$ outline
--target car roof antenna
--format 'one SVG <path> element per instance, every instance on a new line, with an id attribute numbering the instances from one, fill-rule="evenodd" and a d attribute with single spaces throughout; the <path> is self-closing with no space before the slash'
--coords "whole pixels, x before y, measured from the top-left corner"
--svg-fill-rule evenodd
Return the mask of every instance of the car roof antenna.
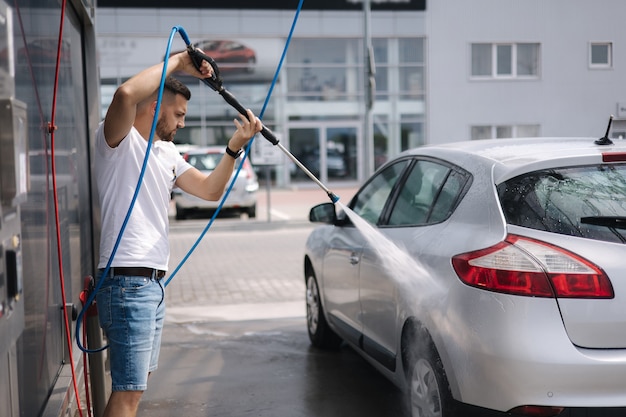
<path id="1" fill-rule="evenodd" d="M 600 138 L 594 142 L 595 144 L 600 145 L 612 145 L 613 143 L 608 137 L 611 126 L 614 117 L 612 114 L 609 119 L 609 120 L 606 132 L 604 137 Z"/>

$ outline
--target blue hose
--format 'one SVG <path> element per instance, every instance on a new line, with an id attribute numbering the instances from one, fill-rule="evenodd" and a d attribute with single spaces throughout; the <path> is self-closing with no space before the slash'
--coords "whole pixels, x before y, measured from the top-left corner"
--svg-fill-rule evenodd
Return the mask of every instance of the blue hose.
<path id="1" fill-rule="evenodd" d="M 174 37 L 177 31 L 187 45 L 192 44 L 185 30 L 180 26 L 174 26 L 171 31 L 165 54 L 162 74 L 158 93 L 157 102 L 146 153 L 133 197 L 123 223 L 119 232 L 110 257 L 101 276 L 107 276 L 135 204 L 143 181 L 156 129 L 166 76 L 166 71 L 172 43 Z M 187 254 L 163 285 L 167 286 L 198 245 L 213 223 L 234 185 L 243 165 L 243 161 L 239 166 L 229 186 L 211 219 Z M 108 345 L 91 350 L 82 346 L 79 335 L 82 322 L 85 313 L 94 300 L 104 280 L 98 280 L 97 284 L 90 293 L 88 298 L 77 318 L 76 325 L 76 339 L 78 347 L 85 353 L 97 353 L 107 349 Z M 281 58 L 259 117 L 262 118 L 277 80 L 288 49 L 303 2 L 300 0 Z M 251 138 L 247 146 L 243 157 L 244 161 L 248 157 L 254 138 Z"/>
<path id="2" fill-rule="evenodd" d="M 169 38 L 165 55 L 162 74 L 159 88 L 156 107 L 146 152 L 133 197 L 119 232 L 110 257 L 104 270 L 101 276 L 107 276 L 110 270 L 111 264 L 118 249 L 124 232 L 129 220 L 141 188 L 152 146 L 160 109 L 166 76 L 166 71 L 173 39 L 177 31 L 181 31 L 181 36 L 188 41 L 188 37 L 180 27 L 174 27 Z M 109 345 L 93 350 L 87 349 L 83 347 L 80 341 L 80 328 L 83 317 L 87 309 L 93 302 L 104 280 L 99 280 L 91 292 L 89 296 L 77 318 L 76 327 L 76 338 L 78 346 L 83 352 L 90 353 L 96 353 L 107 349 Z"/>

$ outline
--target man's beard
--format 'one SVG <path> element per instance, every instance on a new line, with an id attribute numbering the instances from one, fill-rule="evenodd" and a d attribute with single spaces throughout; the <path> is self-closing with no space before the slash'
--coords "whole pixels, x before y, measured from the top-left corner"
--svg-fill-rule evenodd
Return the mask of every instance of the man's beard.
<path id="1" fill-rule="evenodd" d="M 167 130 L 166 127 L 166 123 L 163 117 L 162 117 L 158 119 L 156 129 L 156 134 L 161 140 L 171 142 L 174 140 L 175 132 L 176 134 L 176 129 L 172 130 Z"/>

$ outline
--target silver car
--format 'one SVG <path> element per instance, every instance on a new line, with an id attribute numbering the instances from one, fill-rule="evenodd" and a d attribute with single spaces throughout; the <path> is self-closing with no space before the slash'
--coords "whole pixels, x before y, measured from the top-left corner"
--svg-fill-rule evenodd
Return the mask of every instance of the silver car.
<path id="1" fill-rule="evenodd" d="M 417 148 L 404 153 L 384 165 L 360 189 L 344 209 L 327 202 L 311 209 L 310 220 L 326 224 L 316 227 L 307 240 L 304 259 L 308 332 L 313 346 L 336 349 L 344 341 L 408 395 L 411 416 L 467 416 L 470 410 L 531 416 L 569 415 L 570 409 L 603 408 L 603 417 L 614 407 L 617 416 L 626 414 L 626 385 L 626 140 L 603 146 L 593 138 L 530 138 L 468 142 Z"/>
<path id="2" fill-rule="evenodd" d="M 235 177 L 239 164 L 244 163 L 233 187 L 223 205 L 223 210 L 235 211 L 246 213 L 251 218 L 256 217 L 257 193 L 259 186 L 257 176 L 248 158 L 244 160 L 242 154 L 237 161 L 231 179 Z M 173 194 L 176 210 L 176 220 L 182 220 L 195 213 L 203 211 L 212 213 L 222 201 L 208 201 L 194 196 L 175 187 Z M 182 155 L 190 164 L 204 173 L 210 174 L 217 165 L 225 153 L 225 147 L 204 147 L 202 148 L 192 148 Z M 231 185 L 229 180 L 226 190 Z"/>

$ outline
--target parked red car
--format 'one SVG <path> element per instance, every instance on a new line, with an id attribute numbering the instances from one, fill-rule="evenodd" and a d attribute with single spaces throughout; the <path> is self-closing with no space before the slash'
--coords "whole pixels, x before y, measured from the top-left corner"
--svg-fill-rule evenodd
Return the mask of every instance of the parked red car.
<path id="1" fill-rule="evenodd" d="M 250 73 L 254 72 L 256 63 L 256 52 L 252 49 L 237 41 L 225 40 L 206 40 L 195 43 L 194 46 L 202 50 L 207 55 L 214 59 L 222 73 L 226 72 L 231 73 Z M 172 55 L 181 52 L 177 51 L 170 54 Z"/>

